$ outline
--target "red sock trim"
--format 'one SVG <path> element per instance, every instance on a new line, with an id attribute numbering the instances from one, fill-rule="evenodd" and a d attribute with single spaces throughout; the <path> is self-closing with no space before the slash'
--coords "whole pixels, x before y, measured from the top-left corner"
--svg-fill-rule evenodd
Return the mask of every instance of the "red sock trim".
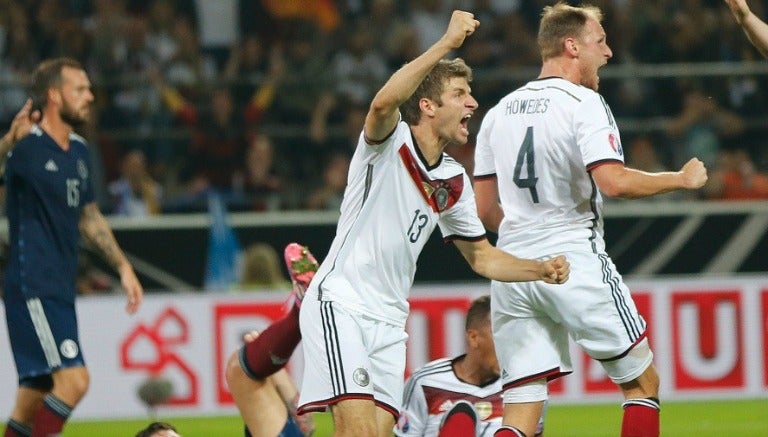
<path id="1" fill-rule="evenodd" d="M 658 404 L 644 399 L 629 400 L 623 404 L 624 410 L 622 425 L 621 437 L 658 437 L 660 433 L 659 414 Z"/>

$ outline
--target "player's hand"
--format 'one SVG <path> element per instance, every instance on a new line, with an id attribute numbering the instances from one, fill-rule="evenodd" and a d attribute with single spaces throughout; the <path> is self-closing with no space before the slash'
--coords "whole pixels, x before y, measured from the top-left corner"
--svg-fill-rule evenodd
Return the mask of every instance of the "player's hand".
<path id="1" fill-rule="evenodd" d="M 143 299 L 143 289 L 132 267 L 128 263 L 125 267 L 121 267 L 120 272 L 121 284 L 127 295 L 127 301 L 126 310 L 130 315 L 136 312 L 140 306 Z"/>
<path id="2" fill-rule="evenodd" d="M 560 284 L 565 283 L 568 279 L 570 271 L 570 265 L 566 258 L 562 255 L 543 262 L 543 273 L 542 280 L 547 283 L 554 284 Z"/>
<path id="3" fill-rule="evenodd" d="M 475 19 L 473 14 L 465 11 L 455 10 L 453 13 L 445 34 L 443 38 L 450 47 L 455 48 L 461 47 L 466 37 L 472 34 L 476 30 L 480 23 Z"/>
<path id="4" fill-rule="evenodd" d="M 737 23 L 742 23 L 744 19 L 748 17 L 751 12 L 747 3 L 746 0 L 725 0 L 725 2 L 728 6 L 736 19 Z"/>
<path id="5" fill-rule="evenodd" d="M 41 119 L 41 114 L 39 110 L 33 110 L 32 107 L 33 104 L 32 99 L 28 99 L 23 106 L 15 116 L 7 133 L 3 138 L 3 142 L 7 142 L 10 147 L 13 147 L 20 140 L 29 134 L 33 125 Z"/>
<path id="6" fill-rule="evenodd" d="M 697 189 L 702 187 L 708 180 L 707 170 L 702 162 L 697 158 L 692 158 L 681 168 L 680 173 L 683 179 L 683 186 L 687 189 Z"/>
<path id="7" fill-rule="evenodd" d="M 242 338 L 245 343 L 250 343 L 254 341 L 260 334 L 260 332 L 256 330 L 252 330 L 248 332 L 244 334 L 243 334 Z"/>

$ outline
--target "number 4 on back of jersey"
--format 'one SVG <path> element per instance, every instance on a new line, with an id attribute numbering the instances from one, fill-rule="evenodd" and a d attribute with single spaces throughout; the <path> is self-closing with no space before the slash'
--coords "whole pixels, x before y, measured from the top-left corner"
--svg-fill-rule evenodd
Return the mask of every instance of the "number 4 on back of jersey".
<path id="1" fill-rule="evenodd" d="M 513 179 L 516 185 L 522 189 L 529 189 L 533 203 L 539 203 L 538 192 L 537 194 L 536 185 L 538 179 L 535 174 L 534 157 L 533 126 L 528 126 L 525 137 L 519 150 L 514 171 Z M 521 178 L 522 169 L 525 163 L 527 177 Z"/>

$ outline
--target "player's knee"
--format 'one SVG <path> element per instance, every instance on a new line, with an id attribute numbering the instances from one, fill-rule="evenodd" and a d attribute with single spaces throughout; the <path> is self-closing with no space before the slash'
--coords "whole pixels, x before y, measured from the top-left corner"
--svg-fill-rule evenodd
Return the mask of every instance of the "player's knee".
<path id="1" fill-rule="evenodd" d="M 624 355 L 618 359 L 603 361 L 601 363 L 609 377 L 623 388 L 634 383 L 641 384 L 650 388 L 653 384 L 653 380 L 659 380 L 652 365 L 653 355 L 647 339 L 643 339 Z M 656 383 L 658 390 L 658 381 Z"/>
<path id="2" fill-rule="evenodd" d="M 65 401 L 76 402 L 83 398 L 89 389 L 90 382 L 90 378 L 88 373 L 83 366 L 82 368 L 67 369 L 54 375 L 54 391 L 58 393 L 63 397 Z"/>
<path id="3" fill-rule="evenodd" d="M 503 401 L 505 404 L 514 403 L 529 403 L 546 401 L 548 397 L 547 379 L 543 378 L 521 385 L 517 386 L 507 390 L 503 393 Z"/>

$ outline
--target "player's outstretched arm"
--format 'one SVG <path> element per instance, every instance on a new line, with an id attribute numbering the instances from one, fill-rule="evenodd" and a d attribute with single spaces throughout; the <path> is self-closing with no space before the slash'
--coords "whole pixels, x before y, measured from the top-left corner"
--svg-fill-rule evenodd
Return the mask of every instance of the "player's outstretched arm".
<path id="1" fill-rule="evenodd" d="M 560 284 L 567 281 L 570 271 L 570 266 L 564 255 L 545 261 L 539 261 L 519 258 L 509 254 L 491 245 L 487 240 L 473 241 L 454 240 L 455 244 L 475 272 L 490 279 L 505 282 L 542 281 L 553 284 Z"/>
<path id="2" fill-rule="evenodd" d="M 756 16 L 750 9 L 746 0 L 725 0 L 736 20 L 741 26 L 750 41 L 764 57 L 768 57 L 768 24 Z"/>
<path id="3" fill-rule="evenodd" d="M 83 208 L 80 221 L 80 230 L 83 235 L 101 254 L 106 261 L 119 273 L 122 286 L 126 293 L 128 300 L 125 310 L 130 314 L 135 313 L 141 304 L 143 296 L 143 289 L 131 265 L 120 248 L 108 223 L 94 201 Z"/>
<path id="4" fill-rule="evenodd" d="M 27 99 L 25 103 L 14 118 L 8 131 L 0 140 L 0 177 L 5 173 L 5 165 L 8 155 L 18 141 L 28 135 L 33 125 L 39 121 L 41 116 L 40 111 L 32 109 L 33 103 L 31 99 Z"/>
<path id="5" fill-rule="evenodd" d="M 703 163 L 697 158 L 692 158 L 677 172 L 664 172 L 650 173 L 626 167 L 619 163 L 604 164 L 595 168 L 591 172 L 596 184 L 602 193 L 610 197 L 627 198 L 640 198 L 681 189 L 699 189 L 707 182 L 707 170 Z"/>
<path id="6" fill-rule="evenodd" d="M 479 24 L 472 13 L 457 10 L 453 13 L 445 34 L 436 43 L 415 59 L 406 64 L 394 73 L 378 92 L 371 103 L 365 122 L 365 136 L 372 141 L 381 140 L 391 133 L 398 119 L 398 108 L 403 103 L 413 94 L 426 76 L 441 59 L 452 50 L 461 47 L 466 37 L 474 33 Z"/>

